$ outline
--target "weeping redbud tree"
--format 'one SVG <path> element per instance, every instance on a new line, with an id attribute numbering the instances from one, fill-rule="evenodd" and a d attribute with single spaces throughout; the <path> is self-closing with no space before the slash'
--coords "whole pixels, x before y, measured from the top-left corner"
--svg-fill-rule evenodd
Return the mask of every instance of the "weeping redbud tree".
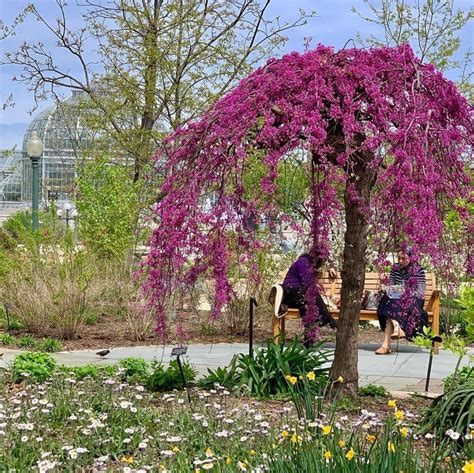
<path id="1" fill-rule="evenodd" d="M 215 302 L 211 317 L 217 317 L 231 298 L 234 290 L 228 278 L 229 264 L 238 247 L 239 263 L 246 264 L 266 243 L 259 229 L 262 222 L 296 223 L 279 208 L 276 197 L 281 165 L 290 153 L 301 153 L 300 161 L 309 183 L 307 204 L 309 219 L 307 243 L 310 251 L 327 256 L 331 217 L 343 213 L 345 226 L 340 314 L 332 373 L 333 380 L 342 375 L 349 391 L 356 392 L 358 381 L 357 358 L 358 318 L 361 306 L 369 231 L 375 241 L 410 241 L 416 255 L 421 255 L 442 268 L 450 252 L 442 243 L 445 213 L 457 202 L 468 197 L 470 185 L 466 162 L 470 159 L 473 136 L 473 109 L 452 84 L 430 65 L 420 63 L 409 46 L 365 50 L 351 49 L 335 52 L 332 48 L 320 46 L 303 54 L 294 53 L 272 60 L 243 80 L 197 121 L 171 134 L 156 156 L 157 167 L 166 175 L 155 210 L 158 226 L 153 233 L 147 267 L 146 294 L 157 315 L 157 332 L 166 333 L 165 302 L 171 295 L 182 294 L 200 278 L 214 280 Z M 249 165 L 257 159 L 264 170 L 257 182 L 248 178 Z"/>

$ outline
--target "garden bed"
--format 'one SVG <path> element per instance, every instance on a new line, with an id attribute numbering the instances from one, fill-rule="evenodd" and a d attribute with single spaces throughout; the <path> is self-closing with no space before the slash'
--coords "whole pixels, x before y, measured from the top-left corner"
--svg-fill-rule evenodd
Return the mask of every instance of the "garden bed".
<path id="1" fill-rule="evenodd" d="M 76 378 L 72 372 L 54 375 L 49 381 L 38 384 L 14 384 L 7 379 L 0 391 L 0 450 L 4 453 L 0 460 L 0 469 L 26 471 L 32 468 L 41 471 L 114 471 L 135 472 L 154 471 L 187 472 L 210 470 L 217 471 L 264 471 L 272 464 L 271 471 L 285 471 L 286 458 L 303 456 L 309 447 L 320 471 L 337 471 L 338 465 L 346 464 L 347 471 L 380 471 L 366 466 L 371 462 L 381 466 L 387 457 L 390 463 L 384 471 L 424 471 L 422 465 L 433 464 L 434 441 L 428 436 L 415 436 L 416 424 L 422 411 L 431 402 L 423 398 L 409 399 L 398 404 L 396 408 L 388 403 L 388 398 L 361 398 L 356 402 L 342 400 L 325 404 L 325 413 L 313 421 L 298 421 L 292 402 L 233 397 L 227 390 L 217 388 L 209 391 L 192 388 L 190 406 L 184 391 L 161 394 L 147 392 L 143 386 L 126 383 L 120 373 L 102 378 Z M 464 459 L 449 455 L 449 448 L 436 471 L 458 471 L 459 465 L 464 465 Z M 395 420 L 396 411 L 403 413 L 403 419 Z M 388 444 L 385 437 L 388 431 L 393 432 Z"/>
<path id="2" fill-rule="evenodd" d="M 62 340 L 62 350 L 99 349 L 105 347 L 118 347 L 152 345 L 161 344 L 162 340 L 156 336 L 152 335 L 142 340 L 134 340 L 130 338 L 127 322 L 119 316 L 100 316 L 94 324 L 85 325 L 76 339 L 70 340 Z M 187 344 L 236 343 L 248 343 L 248 333 L 238 334 L 233 334 L 223 321 L 210 322 L 207 313 L 201 313 L 185 319 L 185 329 L 188 335 Z M 376 344 L 382 342 L 382 334 L 377 326 L 366 323 L 362 323 L 359 330 L 359 344 L 369 343 Z M 256 322 L 254 329 L 254 343 L 263 343 L 272 337 L 271 319 L 269 315 L 268 319 L 261 319 Z M 15 340 L 8 345 L 12 348 L 21 348 L 34 349 L 34 346 L 22 346 L 18 344 L 21 337 L 32 335 L 37 341 L 42 339 L 24 330 L 12 330 L 11 334 Z M 296 334 L 302 334 L 301 321 L 291 321 L 287 325 L 287 339 L 289 340 Z M 321 337 L 330 342 L 335 342 L 335 331 L 324 326 L 321 330 Z M 175 344 L 179 341 L 177 337 L 173 337 L 176 327 L 171 323 L 170 336 L 167 341 L 168 344 Z M 0 345 L 3 336 L 6 332 L 4 328 L 0 328 Z M 407 340 L 400 340 L 400 344 L 407 344 Z"/>

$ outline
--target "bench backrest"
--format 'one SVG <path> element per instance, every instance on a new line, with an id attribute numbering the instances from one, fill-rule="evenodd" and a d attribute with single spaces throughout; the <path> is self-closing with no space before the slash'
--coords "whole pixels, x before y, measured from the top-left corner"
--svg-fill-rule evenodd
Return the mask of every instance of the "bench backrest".
<path id="1" fill-rule="evenodd" d="M 329 273 L 323 273 L 319 280 L 322 284 L 325 290 L 325 294 L 336 301 L 340 299 L 340 295 L 342 280 L 340 277 L 333 279 L 329 278 Z M 378 291 L 381 284 L 381 280 L 387 275 L 373 272 L 365 273 L 364 291 Z M 425 301 L 427 302 L 430 300 L 432 293 L 436 288 L 436 281 L 434 273 L 426 273 L 426 280 Z"/>

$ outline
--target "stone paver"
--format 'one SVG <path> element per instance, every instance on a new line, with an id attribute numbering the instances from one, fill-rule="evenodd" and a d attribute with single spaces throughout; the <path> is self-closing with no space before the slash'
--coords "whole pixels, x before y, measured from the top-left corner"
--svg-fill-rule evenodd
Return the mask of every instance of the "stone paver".
<path id="1" fill-rule="evenodd" d="M 423 391 L 425 383 L 428 361 L 428 351 L 409 345 L 400 345 L 398 352 L 383 356 L 378 356 L 373 353 L 378 346 L 369 344 L 358 346 L 360 385 L 372 384 L 381 385 L 392 391 Z M 70 366 L 79 366 L 91 363 L 104 364 L 113 364 L 126 357 L 139 357 L 150 361 L 155 359 L 164 363 L 170 362 L 172 346 L 161 346 L 152 346 L 112 348 L 110 354 L 103 360 L 96 355 L 96 350 L 82 350 L 70 352 L 61 352 L 53 354 L 58 363 Z M 248 344 L 197 344 L 189 346 L 185 359 L 202 375 L 207 374 L 207 369 L 227 366 L 234 355 L 240 353 L 248 353 Z M 448 352 L 440 350 L 440 354 L 435 356 L 433 362 L 430 385 L 430 391 L 439 392 L 442 388 L 442 379 L 453 373 L 458 358 Z M 13 350 L 5 348 L 0 359 L 0 367 L 5 367 L 11 363 L 20 350 Z M 327 350 L 334 350 L 334 345 L 327 344 Z M 468 361 L 467 356 L 460 365 L 466 365 Z M 254 349 L 259 349 L 257 344 Z"/>

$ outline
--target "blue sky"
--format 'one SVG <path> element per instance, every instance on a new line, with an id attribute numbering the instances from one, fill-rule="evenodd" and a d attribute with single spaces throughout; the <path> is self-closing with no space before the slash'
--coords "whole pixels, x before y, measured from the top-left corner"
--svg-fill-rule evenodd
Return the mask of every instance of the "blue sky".
<path id="1" fill-rule="evenodd" d="M 367 7 L 363 0 L 272 0 L 270 8 L 270 16 L 280 15 L 283 19 L 292 19 L 297 15 L 298 9 L 302 8 L 308 11 L 316 9 L 317 17 L 313 19 L 304 27 L 289 31 L 289 39 L 283 52 L 288 52 L 293 50 L 302 51 L 305 37 L 313 37 L 312 44 L 322 43 L 340 48 L 359 31 L 364 37 L 372 33 L 380 37 L 380 31 L 373 25 L 362 20 L 352 12 L 350 7 L 354 6 L 361 11 L 367 11 Z M 20 73 L 20 69 L 7 66 L 1 66 L 0 73 L 0 104 L 9 94 L 13 92 L 15 106 L 4 111 L 0 110 L 0 125 L 30 122 L 32 117 L 29 112 L 34 106 L 33 94 L 27 90 L 25 85 L 12 82 L 12 76 Z M 15 36 L 8 38 L 0 43 L 0 55 L 9 50 L 13 50 L 24 41 L 33 42 L 41 40 L 47 45 L 54 46 L 38 23 L 31 19 L 19 27 Z M 23 0 L 0 0 L 0 17 L 7 23 L 11 21 L 27 2 Z M 57 11 L 55 0 L 35 0 L 38 10 L 54 20 Z M 470 26 L 465 29 L 462 34 L 463 49 L 473 45 L 473 21 Z M 71 25 L 80 26 L 80 19 L 78 9 L 71 0 L 69 7 Z M 456 5 L 461 8 L 468 9 L 472 3 L 467 0 L 457 0 Z M 0 143 L 0 148 L 10 144 L 16 138 L 4 136 Z M 44 103 L 39 109 L 46 107 L 48 103 Z"/>

